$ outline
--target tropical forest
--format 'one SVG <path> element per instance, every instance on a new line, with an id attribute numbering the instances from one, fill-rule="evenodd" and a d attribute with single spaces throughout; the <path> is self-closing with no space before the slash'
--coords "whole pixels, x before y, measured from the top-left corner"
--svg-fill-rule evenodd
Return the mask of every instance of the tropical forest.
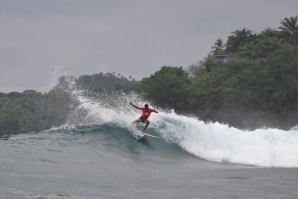
<path id="1" fill-rule="evenodd" d="M 149 76 L 137 82 L 131 75 L 127 78 L 116 72 L 84 75 L 77 78 L 70 76 L 60 77 L 59 82 L 53 89 L 46 93 L 41 93 L 30 89 L 23 92 L 0 93 L 0 135 L 32 132 L 47 129 L 64 124 L 68 115 L 79 103 L 73 99 L 68 83 L 70 79 L 74 82 L 77 89 L 83 90 L 91 96 L 95 97 L 100 93 L 110 94 L 114 92 L 135 93 L 154 106 L 167 110 L 173 110 L 178 114 L 190 115 L 206 122 L 220 122 L 239 128 L 251 130 L 262 127 L 288 129 L 297 125 L 298 107 L 298 26 L 297 16 L 280 19 L 280 26 L 275 28 L 266 28 L 258 34 L 251 30 L 244 28 L 232 31 L 226 39 L 218 38 L 210 48 L 210 53 L 205 56 L 203 60 L 184 68 L 180 66 L 162 66 L 160 70 Z"/>

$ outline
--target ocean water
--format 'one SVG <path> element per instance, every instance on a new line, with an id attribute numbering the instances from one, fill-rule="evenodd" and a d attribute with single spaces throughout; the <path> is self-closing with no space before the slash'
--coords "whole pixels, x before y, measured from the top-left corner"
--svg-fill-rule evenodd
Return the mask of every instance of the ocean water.
<path id="1" fill-rule="evenodd" d="M 73 95 L 80 105 L 70 113 L 65 125 L 44 131 L 8 136 L 2 136 L 0 140 L 0 198 L 36 198 L 40 199 L 53 198 L 298 198 L 298 130 L 260 129 L 253 131 L 246 131 L 232 128 L 225 124 L 213 123 L 205 123 L 194 117 L 179 115 L 172 111 L 165 111 L 157 107 L 158 114 L 152 113 L 150 117 L 151 124 L 145 132 L 162 137 L 158 139 L 146 137 L 138 140 L 133 137 L 131 127 L 143 129 L 143 124 L 132 125 L 132 121 L 140 116 L 140 112 L 127 104 L 131 101 L 140 106 L 148 102 L 139 100 L 138 95 L 130 94 L 116 93 L 112 95 L 102 95 L 95 99 L 86 97 L 81 91 L 73 90 Z"/>

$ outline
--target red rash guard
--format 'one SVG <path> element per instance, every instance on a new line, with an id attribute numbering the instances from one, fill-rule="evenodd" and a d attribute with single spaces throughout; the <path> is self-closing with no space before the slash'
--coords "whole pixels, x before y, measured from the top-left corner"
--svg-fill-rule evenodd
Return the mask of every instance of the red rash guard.
<path id="1" fill-rule="evenodd" d="M 150 116 L 151 112 L 155 111 L 153 110 L 155 109 L 150 109 L 150 108 L 146 110 L 145 108 L 138 107 L 138 109 L 143 111 L 143 113 L 141 117 L 143 120 L 148 120 L 146 119 Z"/>

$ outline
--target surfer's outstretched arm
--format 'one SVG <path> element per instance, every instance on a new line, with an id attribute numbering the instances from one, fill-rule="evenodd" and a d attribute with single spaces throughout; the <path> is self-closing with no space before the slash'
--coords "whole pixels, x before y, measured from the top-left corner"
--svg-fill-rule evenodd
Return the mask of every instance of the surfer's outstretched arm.
<path id="1" fill-rule="evenodd" d="M 132 102 L 129 102 L 130 105 L 137 109 L 140 107 L 135 106 Z"/>

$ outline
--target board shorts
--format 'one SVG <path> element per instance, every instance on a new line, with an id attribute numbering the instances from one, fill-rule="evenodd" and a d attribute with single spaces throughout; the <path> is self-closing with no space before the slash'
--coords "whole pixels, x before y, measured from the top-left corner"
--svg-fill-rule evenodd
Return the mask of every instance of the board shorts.
<path id="1" fill-rule="evenodd" d="M 141 122 L 146 124 L 150 122 L 148 120 L 144 120 L 141 116 L 137 121 L 137 122 Z"/>

